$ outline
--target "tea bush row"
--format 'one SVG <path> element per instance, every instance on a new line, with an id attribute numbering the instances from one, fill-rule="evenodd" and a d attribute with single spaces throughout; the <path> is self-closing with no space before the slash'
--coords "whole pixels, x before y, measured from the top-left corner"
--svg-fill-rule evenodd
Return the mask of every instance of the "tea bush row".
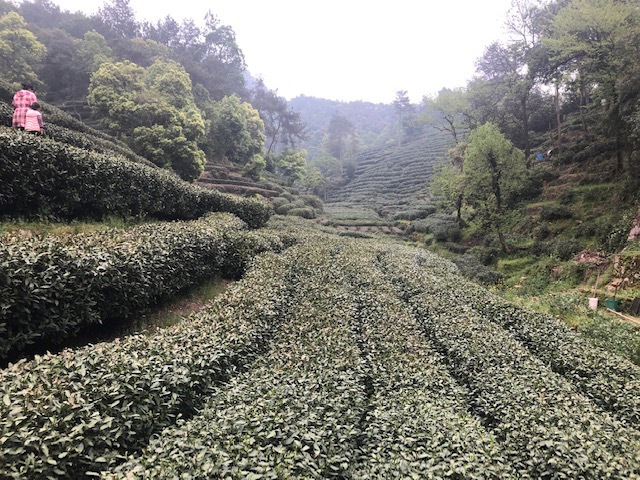
<path id="1" fill-rule="evenodd" d="M 226 194 L 189 184 L 168 171 L 139 164 L 114 156 L 88 151 L 48 139 L 0 127 L 0 212 L 3 217 L 32 217 L 47 216 L 62 219 L 101 219 L 108 216 L 128 216 L 149 217 L 165 220 L 188 220 L 197 218 L 209 212 L 224 211 L 233 213 L 243 220 L 252 228 L 261 227 L 271 215 L 271 207 L 265 202 Z"/>
<path id="2" fill-rule="evenodd" d="M 280 251 L 283 247 L 279 237 L 268 231 L 255 233 L 244 231 L 245 223 L 230 214 L 212 214 L 198 221 L 148 224 L 125 230 L 113 229 L 67 237 L 26 237 L 5 234 L 0 245 L 0 327 L 4 331 L 0 341 L 0 359 L 15 358 L 29 343 L 62 344 L 80 329 L 96 323 L 107 324 L 142 312 L 163 299 L 171 296 L 205 278 L 221 272 L 223 276 L 237 278 L 243 273 L 249 260 L 262 251 Z"/>
<path id="3" fill-rule="evenodd" d="M 446 369 L 442 358 L 425 338 L 408 305 L 396 296 L 393 287 L 386 282 L 376 267 L 376 257 L 380 248 L 364 248 L 354 242 L 337 260 L 348 281 L 350 293 L 357 299 L 353 319 L 371 382 L 370 404 L 363 422 L 361 461 L 354 467 L 354 478 L 468 478 L 515 478 L 515 474 L 508 461 L 497 438 L 483 426 L 480 420 L 469 412 L 468 391 L 454 380 Z"/>
<path id="4" fill-rule="evenodd" d="M 264 254 L 256 259 L 255 265 L 240 282 L 236 283 L 202 312 L 175 326 L 150 336 L 134 335 L 112 342 L 37 357 L 31 362 L 22 361 L 0 372 L 0 478 L 83 478 L 121 462 L 128 455 L 145 447 L 151 437 L 181 419 L 188 418 L 201 408 L 217 384 L 227 381 L 248 366 L 267 345 L 290 306 L 290 294 L 285 263 L 274 254 Z"/>
<path id="5" fill-rule="evenodd" d="M 112 155 L 119 155 L 129 160 L 152 167 L 157 167 L 151 161 L 135 153 L 126 146 L 122 145 L 118 142 L 105 139 L 101 137 L 79 132 L 59 125 L 51 124 L 46 124 L 46 137 L 59 142 L 64 143 L 83 149 L 93 151 L 100 153 L 108 153 Z"/>
<path id="6" fill-rule="evenodd" d="M 447 361 L 451 373 L 472 391 L 469 400 L 473 409 L 508 447 L 513 464 L 521 476 L 525 474 L 534 478 L 546 478 L 561 474 L 574 478 L 629 478 L 640 473 L 640 436 L 637 431 L 626 427 L 583 397 L 565 378 L 553 374 L 543 361 L 535 357 L 506 331 L 464 303 L 464 296 L 460 296 L 451 284 L 458 279 L 433 275 L 395 254 L 392 259 L 382 263 L 397 286 L 400 297 L 407 299 L 429 338 L 434 342 Z"/>
<path id="7" fill-rule="evenodd" d="M 612 357 L 607 351 L 595 347 L 578 333 L 552 316 L 527 310 L 511 303 L 472 282 L 457 277 L 456 304 L 470 306 L 483 317 L 499 325 L 513 335 L 554 371 L 568 379 L 586 396 L 602 408 L 609 411 L 628 425 L 637 428 L 640 421 L 640 368 L 632 363 L 619 357 Z M 405 286 L 411 283 L 412 295 L 420 293 L 423 289 L 420 276 L 405 280 Z"/>
<path id="8" fill-rule="evenodd" d="M 152 442 L 142 455 L 134 457 L 113 472 L 104 474 L 103 478 L 285 478 L 349 478 L 346 471 L 355 462 L 359 422 L 365 412 L 367 399 L 360 355 L 349 320 L 354 300 L 346 296 L 330 266 L 335 262 L 334 245 L 319 245 L 311 247 L 294 247 L 283 255 L 292 268 L 292 309 L 275 336 L 268 354 L 257 360 L 249 371 L 237 377 L 214 393 L 201 414 L 180 426 L 164 431 L 160 437 Z"/>

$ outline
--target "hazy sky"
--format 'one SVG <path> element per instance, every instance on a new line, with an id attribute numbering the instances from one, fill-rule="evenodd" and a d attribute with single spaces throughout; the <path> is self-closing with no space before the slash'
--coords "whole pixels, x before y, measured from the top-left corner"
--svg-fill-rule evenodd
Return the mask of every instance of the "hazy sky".
<path id="1" fill-rule="evenodd" d="M 229 0 L 209 1 L 129 0 L 139 19 L 154 21 L 169 14 L 176 19 L 191 18 L 199 22 L 209 9 L 217 16 L 222 24 L 231 26 L 236 34 L 237 41 L 244 54 L 248 69 L 254 76 L 263 78 L 268 88 L 277 89 L 280 96 L 290 99 L 301 94 L 334 100 L 350 101 L 357 100 L 386 103 L 392 102 L 398 90 L 406 90 L 414 103 L 419 103 L 424 95 L 432 95 L 442 88 L 464 86 L 474 73 L 474 62 L 489 44 L 504 35 L 503 23 L 512 0 Z M 52 0 L 63 9 L 93 14 L 104 4 L 104 0 Z"/>

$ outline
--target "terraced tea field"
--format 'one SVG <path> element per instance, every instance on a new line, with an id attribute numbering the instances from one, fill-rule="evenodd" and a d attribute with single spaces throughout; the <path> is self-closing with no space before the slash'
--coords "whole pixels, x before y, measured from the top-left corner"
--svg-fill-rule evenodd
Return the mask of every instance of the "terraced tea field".
<path id="1" fill-rule="evenodd" d="M 427 187 L 433 171 L 434 163 L 441 160 L 448 149 L 453 146 L 450 136 L 434 130 L 426 133 L 423 137 L 400 146 L 393 146 L 362 153 L 357 159 L 358 164 L 354 179 L 343 187 L 331 193 L 328 203 L 350 207 L 366 206 L 378 210 L 393 211 L 402 206 L 422 201 L 428 196 Z"/>
<path id="2" fill-rule="evenodd" d="M 640 478 L 640 368 L 594 347 L 553 318 L 520 309 L 457 275 L 456 266 L 423 250 L 375 240 L 343 238 L 301 230 L 292 235 L 297 243 L 281 253 L 261 253 L 245 276 L 201 312 L 178 325 L 152 336 L 137 336 L 22 362 L 1 371 L 0 477 L 5 478 L 234 478 L 505 478 Z"/>

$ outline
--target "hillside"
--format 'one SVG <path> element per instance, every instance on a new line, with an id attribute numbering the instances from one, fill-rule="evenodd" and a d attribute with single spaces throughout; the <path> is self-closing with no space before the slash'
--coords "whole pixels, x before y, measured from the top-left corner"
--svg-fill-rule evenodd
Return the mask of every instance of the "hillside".
<path id="1" fill-rule="evenodd" d="M 298 113 L 306 126 L 308 137 L 300 146 L 308 150 L 312 156 L 321 151 L 323 140 L 332 117 L 336 115 L 343 116 L 353 124 L 360 140 L 368 148 L 377 148 L 395 139 L 397 126 L 397 115 L 392 105 L 376 104 L 361 101 L 353 102 L 342 102 L 306 96 L 300 96 L 290 100 L 288 104 L 292 110 Z"/>
<path id="2" fill-rule="evenodd" d="M 409 141 L 399 146 L 397 144 L 363 152 L 357 156 L 357 166 L 354 177 L 349 183 L 331 193 L 327 203 L 337 206 L 366 206 L 384 214 L 407 208 L 407 206 L 429 203 L 429 182 L 436 163 L 444 161 L 446 151 L 454 145 L 450 137 L 433 129 L 427 129 L 425 133 L 417 139 Z"/>
<path id="3" fill-rule="evenodd" d="M 0 204 L 4 217 L 0 237 L 0 359 L 0 476 L 4 478 L 82 478 L 95 475 L 105 479 L 194 477 L 375 478 L 446 476 L 450 475 L 507 478 L 539 478 L 547 475 L 628 478 L 639 473 L 640 367 L 600 347 L 551 316 L 521 308 L 463 277 L 454 263 L 393 237 L 345 238 L 334 230 L 300 218 L 275 216 L 267 203 L 188 183 L 131 155 L 124 146 L 94 132 L 47 106 L 53 125 L 69 124 L 64 137 L 41 138 L 1 127 Z M 365 154 L 353 183 L 363 186 L 352 198 L 345 189 L 342 204 L 373 212 L 392 213 L 389 207 L 428 213 L 427 205 L 412 202 L 424 184 L 393 192 L 392 173 L 408 173 L 401 179 L 427 178 L 433 162 L 446 147 L 445 137 L 433 135 L 403 146 Z M 197 286 L 221 276 L 230 282 L 229 288 L 170 326 L 114 336 L 98 344 L 70 342 L 79 333 L 115 330 Z M 210 166 L 208 178 L 254 195 L 259 187 L 239 179 L 237 171 Z M 296 200 L 285 188 L 272 200 L 277 208 L 297 209 Z M 365 179 L 380 183 L 367 194 Z"/>

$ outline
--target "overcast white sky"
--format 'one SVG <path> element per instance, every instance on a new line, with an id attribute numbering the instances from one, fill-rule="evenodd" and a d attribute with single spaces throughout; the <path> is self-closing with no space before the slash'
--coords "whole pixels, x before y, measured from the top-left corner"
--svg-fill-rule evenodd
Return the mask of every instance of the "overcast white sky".
<path id="1" fill-rule="evenodd" d="M 244 54 L 248 69 L 255 77 L 261 76 L 268 88 L 277 89 L 280 96 L 290 99 L 301 94 L 328 99 L 346 101 L 362 100 L 379 103 L 392 103 L 398 90 L 406 90 L 414 103 L 421 102 L 423 95 L 435 95 L 442 87 L 463 87 L 474 73 L 474 63 L 488 45 L 504 35 L 503 23 L 512 0 L 221 0 L 215 1 L 163 0 L 129 0 L 139 20 L 155 20 L 170 15 L 176 19 L 191 18 L 199 22 L 208 10 L 212 11 L 223 25 L 230 25 L 236 33 L 237 41 Z M 52 0 L 65 10 L 95 13 L 104 4 L 104 0 Z"/>

